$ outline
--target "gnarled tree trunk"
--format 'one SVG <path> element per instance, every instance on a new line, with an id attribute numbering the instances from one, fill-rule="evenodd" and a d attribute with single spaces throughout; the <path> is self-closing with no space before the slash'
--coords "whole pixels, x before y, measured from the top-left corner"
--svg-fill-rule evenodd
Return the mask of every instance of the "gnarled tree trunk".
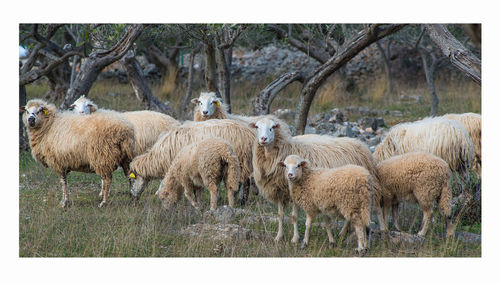
<path id="1" fill-rule="evenodd" d="M 471 51 L 466 48 L 457 40 L 449 32 L 442 24 L 426 24 L 425 27 L 427 30 L 432 41 L 440 48 L 444 55 L 450 59 L 451 63 L 466 75 L 470 77 L 475 83 L 481 84 L 481 62 Z"/>
<path id="2" fill-rule="evenodd" d="M 373 25 L 360 32 L 347 42 L 343 44 L 333 57 L 330 58 L 327 62 L 315 69 L 312 75 L 305 82 L 301 90 L 295 118 L 295 128 L 294 135 L 303 135 L 306 126 L 307 118 L 310 107 L 318 89 L 327 78 L 342 66 L 348 62 L 360 52 L 374 42 L 382 38 L 399 30 L 405 26 L 404 24 L 395 24 L 384 27 L 380 27 L 380 23 L 376 25 Z"/>
<path id="3" fill-rule="evenodd" d="M 270 107 L 272 102 L 278 93 L 288 85 L 295 81 L 304 82 L 304 75 L 299 71 L 295 71 L 293 72 L 287 73 L 281 76 L 272 82 L 261 91 L 257 95 L 252 101 L 253 105 L 253 115 L 265 115 L 270 113 Z"/>
<path id="4" fill-rule="evenodd" d="M 188 71 L 188 83 L 186 93 L 179 108 L 178 117 L 180 118 L 184 115 L 182 115 L 186 109 L 187 104 L 192 95 L 194 76 L 194 61 L 196 53 L 196 50 L 193 48 L 190 53 L 190 57 Z"/>
<path id="5" fill-rule="evenodd" d="M 137 98 L 145 109 L 151 110 L 164 113 L 173 116 L 174 112 L 172 108 L 168 105 L 162 102 L 152 94 L 152 93 L 143 74 L 142 68 L 141 68 L 139 63 L 136 59 L 133 51 L 129 50 L 127 54 L 122 58 L 120 62 L 125 68 L 129 81 L 133 88 Z"/>
<path id="6" fill-rule="evenodd" d="M 66 110 L 80 95 L 87 95 L 91 87 L 97 78 L 100 72 L 107 66 L 123 57 L 143 31 L 147 25 L 139 24 L 135 24 L 130 26 L 122 39 L 110 50 L 103 52 L 97 52 L 93 53 L 83 61 L 79 70 L 71 87 L 68 91 L 63 102 L 59 107 Z"/>

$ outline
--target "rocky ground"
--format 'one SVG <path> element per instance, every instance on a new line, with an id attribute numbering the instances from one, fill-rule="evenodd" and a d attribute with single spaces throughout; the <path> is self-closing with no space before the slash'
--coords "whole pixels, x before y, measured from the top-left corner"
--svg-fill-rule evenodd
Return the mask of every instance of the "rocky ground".
<path id="1" fill-rule="evenodd" d="M 207 237 L 214 240 L 250 240 L 248 239 L 272 240 L 274 236 L 266 234 L 246 228 L 249 224 L 262 223 L 275 223 L 278 221 L 277 216 L 267 215 L 259 215 L 247 209 L 233 208 L 223 206 L 214 211 L 208 211 L 204 213 L 202 222 L 185 227 L 178 232 L 180 234 L 195 237 Z M 397 244 L 402 242 L 413 243 L 420 243 L 424 241 L 424 238 L 403 232 L 392 231 L 385 235 L 381 234 L 376 224 L 372 223 L 370 227 L 371 231 L 371 238 L 376 239 L 381 237 L 385 237 L 392 243 Z M 455 236 L 459 241 L 470 243 L 481 243 L 481 235 L 465 232 L 457 232 Z M 334 230 L 340 230 L 343 225 L 343 221 L 335 221 L 332 226 Z M 355 237 L 353 233 L 345 240 L 350 243 L 355 243 Z M 290 218 L 285 216 L 284 223 L 291 224 L 292 222 Z M 314 222 L 313 226 L 321 225 L 321 222 Z"/>

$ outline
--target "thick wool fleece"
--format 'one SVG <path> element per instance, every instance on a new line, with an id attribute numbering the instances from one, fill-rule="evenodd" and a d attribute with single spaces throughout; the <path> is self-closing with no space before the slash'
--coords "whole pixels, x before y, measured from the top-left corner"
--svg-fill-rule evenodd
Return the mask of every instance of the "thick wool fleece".
<path id="1" fill-rule="evenodd" d="M 438 118 L 426 118 L 420 121 L 400 124 L 393 127 L 382 142 L 378 145 L 374 153 L 375 159 L 379 162 L 396 155 L 400 155 L 406 153 L 420 151 L 430 153 L 440 157 L 448 163 L 451 169 L 460 173 L 464 172 L 469 168 L 474 157 L 474 145 L 466 129 L 457 121 L 436 117 Z"/>
<path id="2" fill-rule="evenodd" d="M 241 170 L 239 161 L 232 148 L 231 144 L 225 140 L 218 138 L 210 138 L 200 142 L 187 146 L 178 153 L 165 177 L 162 182 L 159 195 L 161 199 L 167 198 L 170 203 L 175 203 L 180 195 L 178 191 L 180 183 L 184 189 L 185 193 L 189 195 L 197 188 L 205 186 L 211 192 L 211 209 L 216 209 L 216 195 L 218 186 L 223 180 L 228 193 L 229 205 L 233 207 L 233 193 L 237 191 L 240 179 Z"/>

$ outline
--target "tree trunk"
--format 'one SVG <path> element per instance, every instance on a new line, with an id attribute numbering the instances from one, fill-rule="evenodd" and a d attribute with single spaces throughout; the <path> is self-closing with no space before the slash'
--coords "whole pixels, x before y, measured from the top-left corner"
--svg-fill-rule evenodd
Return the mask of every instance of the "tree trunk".
<path id="1" fill-rule="evenodd" d="M 22 120 L 23 112 L 20 111 L 19 116 L 19 149 L 22 150 L 27 151 L 29 148 L 29 143 L 23 121 Z M 25 85 L 20 85 L 19 88 L 19 106 L 25 106 L 27 102 Z"/>
<path id="2" fill-rule="evenodd" d="M 227 106 L 227 112 L 231 114 L 230 90 L 230 81 L 231 75 L 226 56 L 226 49 L 222 47 L 221 48 L 222 40 L 218 35 L 217 37 L 216 58 L 219 88 L 223 101 Z M 232 48 L 228 48 L 231 52 L 232 52 Z"/>
<path id="3" fill-rule="evenodd" d="M 435 71 L 439 60 L 436 60 L 435 56 L 431 55 L 431 62 L 429 66 L 429 64 L 427 56 L 424 52 L 419 49 L 419 52 L 423 63 L 424 71 L 429 90 L 429 92 L 431 99 L 431 105 L 430 116 L 433 117 L 437 115 L 438 109 L 439 100 L 436 92 L 434 76 Z"/>
<path id="4" fill-rule="evenodd" d="M 253 105 L 253 115 L 266 115 L 270 113 L 270 107 L 277 93 L 293 82 L 296 81 L 304 82 L 304 75 L 299 71 L 295 71 L 293 72 L 287 73 L 281 76 L 272 82 L 261 91 L 257 95 L 252 101 Z"/>
<path id="5" fill-rule="evenodd" d="M 386 49 L 383 48 L 382 44 L 378 41 L 377 40 L 376 45 L 378 49 L 381 54 L 382 60 L 384 64 L 385 72 L 386 70 L 387 79 L 386 92 L 389 94 L 393 93 L 394 89 L 393 85 L 392 72 L 390 60 L 390 49 L 391 41 L 388 41 L 387 44 Z"/>
<path id="6" fill-rule="evenodd" d="M 481 61 L 469 50 L 462 45 L 459 41 L 454 38 L 442 24 L 425 24 L 425 28 L 428 30 L 431 40 L 440 48 L 444 55 L 450 59 L 451 63 L 466 75 L 470 77 L 475 83 L 481 84 Z"/>
<path id="7" fill-rule="evenodd" d="M 146 26 L 142 24 L 135 24 L 130 26 L 122 39 L 111 49 L 103 52 L 95 52 L 93 53 L 83 61 L 79 70 L 71 87 L 68 91 L 63 102 L 59 107 L 66 110 L 80 95 L 87 95 L 91 87 L 97 78 L 99 73 L 108 65 L 120 59 L 125 54 L 142 32 Z"/>
<path id="8" fill-rule="evenodd" d="M 214 41 L 210 39 L 206 41 L 208 42 L 204 42 L 205 58 L 205 86 L 207 91 L 215 92 L 219 97 L 221 96 L 217 87 L 216 74 L 216 67 L 215 50 L 215 46 Z"/>
<path id="9" fill-rule="evenodd" d="M 69 84 L 71 79 L 71 70 L 68 63 L 64 62 L 46 75 L 49 85 L 49 91 L 44 95 L 44 99 L 51 102 L 61 101 L 65 96 L 69 88 Z"/>
<path id="10" fill-rule="evenodd" d="M 139 62 L 135 58 L 135 53 L 131 50 L 119 61 L 125 68 L 129 81 L 133 88 L 137 98 L 141 103 L 143 108 L 167 114 L 173 116 L 174 112 L 172 108 L 155 97 L 152 93 L 143 74 L 142 67 L 141 69 Z"/>
<path id="11" fill-rule="evenodd" d="M 194 76 L 194 61 L 196 53 L 196 50 L 193 48 L 190 53 L 190 57 L 188 71 L 188 81 L 187 90 L 185 95 L 179 108 L 179 110 L 178 117 L 181 118 L 186 109 L 188 102 L 192 95 Z"/>
<path id="12" fill-rule="evenodd" d="M 295 118 L 295 129 L 294 134 L 299 135 L 303 134 L 306 126 L 307 118 L 310 107 L 318 89 L 327 78 L 342 66 L 348 62 L 360 52 L 374 42 L 382 38 L 399 30 L 405 26 L 404 24 L 394 24 L 387 27 L 380 27 L 380 25 L 373 25 L 367 28 L 356 35 L 350 40 L 342 45 L 338 52 L 325 63 L 317 68 L 315 70 L 311 76 L 307 79 L 301 90 Z"/>

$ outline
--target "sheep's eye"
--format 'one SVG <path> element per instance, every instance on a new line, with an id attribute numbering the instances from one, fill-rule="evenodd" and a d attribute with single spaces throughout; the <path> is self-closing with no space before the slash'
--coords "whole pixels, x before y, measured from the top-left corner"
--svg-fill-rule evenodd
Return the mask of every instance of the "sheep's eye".
<path id="1" fill-rule="evenodd" d="M 298 163 L 297 168 L 301 167 L 301 164 L 299 164 Z"/>

